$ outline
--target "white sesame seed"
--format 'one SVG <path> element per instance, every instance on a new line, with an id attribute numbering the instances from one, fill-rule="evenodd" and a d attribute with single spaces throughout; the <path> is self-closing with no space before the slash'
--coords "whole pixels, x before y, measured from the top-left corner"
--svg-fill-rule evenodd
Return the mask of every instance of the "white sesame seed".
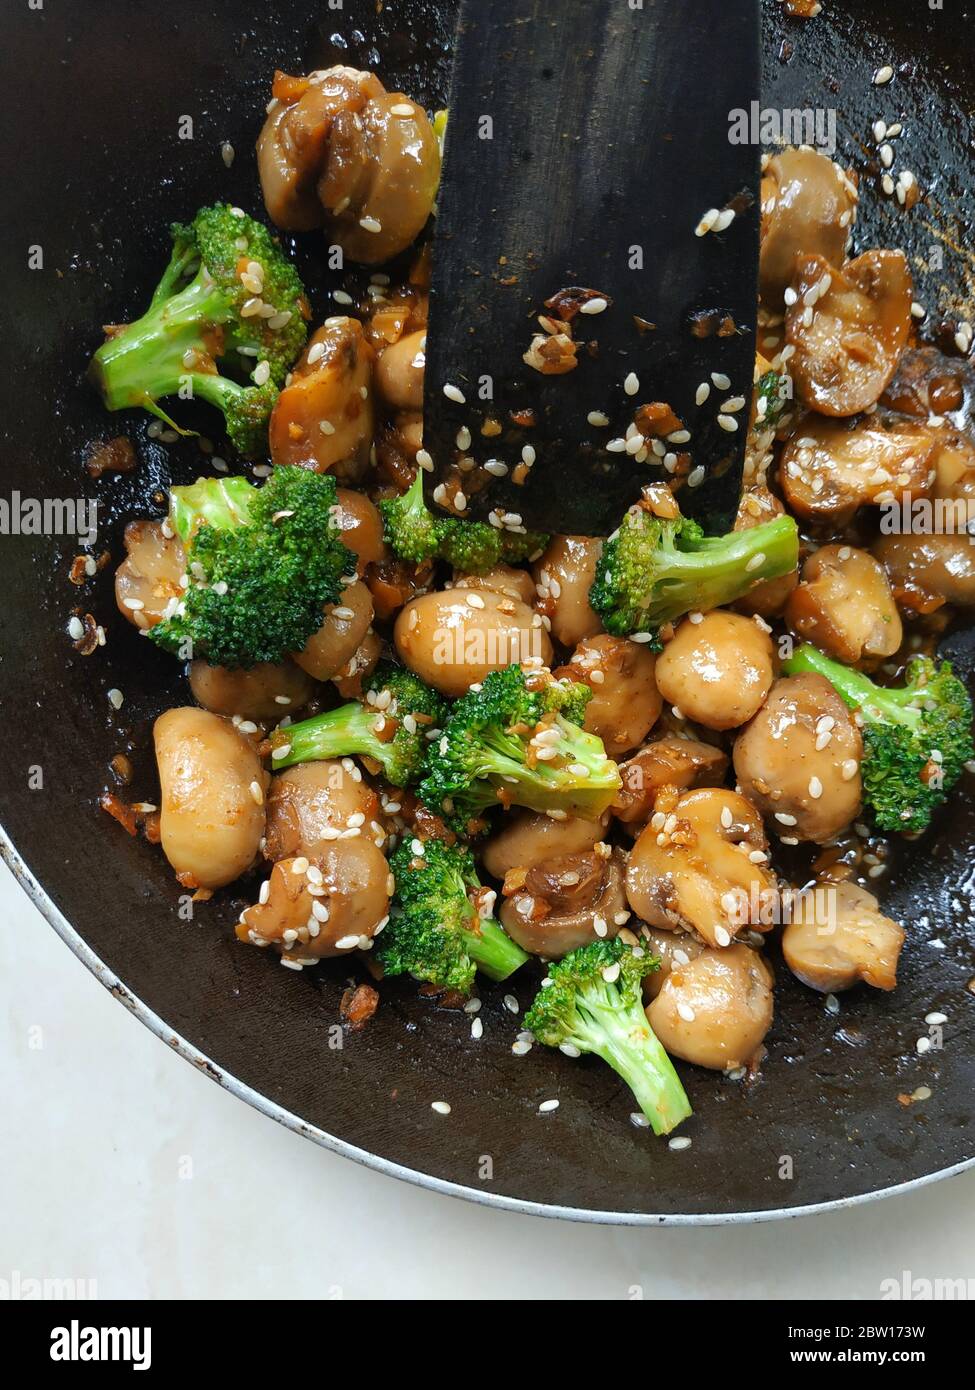
<path id="1" fill-rule="evenodd" d="M 621 453 L 626 451 L 628 441 L 622 437 L 617 437 L 610 440 L 605 447 L 607 452 Z"/>
<path id="2" fill-rule="evenodd" d="M 356 948 L 359 944 L 360 939 L 358 935 L 346 935 L 335 942 L 335 948 L 339 950 L 350 950 Z"/>
<path id="3" fill-rule="evenodd" d="M 580 307 L 580 312 L 589 315 L 594 315 L 603 312 L 608 306 L 608 302 L 605 298 L 597 296 L 583 303 Z"/>
<path id="4" fill-rule="evenodd" d="M 726 947 L 730 945 L 731 940 L 731 936 L 727 929 L 721 925 L 717 925 L 714 932 L 716 944 L 720 947 Z"/>
<path id="5" fill-rule="evenodd" d="M 718 372 L 711 372 L 711 380 L 714 386 L 720 391 L 725 391 L 729 389 L 731 384 L 730 378 L 726 374 Z"/>
<path id="6" fill-rule="evenodd" d="M 721 429 L 727 432 L 734 432 L 738 430 L 738 422 L 733 416 L 721 413 L 717 417 L 717 422 Z"/>
<path id="7" fill-rule="evenodd" d="M 872 79 L 873 85 L 886 85 L 892 80 L 894 73 L 893 67 L 889 65 L 882 65 L 874 74 Z"/>
<path id="8" fill-rule="evenodd" d="M 923 1036 L 918 1038 L 916 1044 L 916 1050 L 918 1054 L 922 1055 L 931 1049 L 931 1038 Z"/>
<path id="9" fill-rule="evenodd" d="M 415 115 L 415 108 L 409 103 L 404 102 L 392 105 L 389 109 L 391 114 L 399 116 L 410 117 Z"/>
<path id="10" fill-rule="evenodd" d="M 779 823 L 790 827 L 797 825 L 797 818 L 793 815 L 782 812 L 775 812 L 774 817 Z"/>
<path id="11" fill-rule="evenodd" d="M 692 1140 L 685 1136 L 677 1136 L 668 1140 L 668 1148 L 673 1151 L 681 1151 L 685 1150 L 691 1146 Z"/>
<path id="12" fill-rule="evenodd" d="M 538 1108 L 538 1113 L 549 1113 L 553 1112 L 559 1108 L 560 1103 L 558 1099 L 549 1099 L 541 1103 Z"/>
<path id="13" fill-rule="evenodd" d="M 819 777 L 814 776 L 810 778 L 808 786 L 809 795 L 814 799 L 818 799 L 822 797 L 823 791 L 823 784 Z"/>
<path id="14" fill-rule="evenodd" d="M 947 1016 L 941 1012 L 932 1012 L 925 1016 L 925 1022 L 931 1026 L 938 1026 L 944 1024 L 948 1021 Z"/>
<path id="15" fill-rule="evenodd" d="M 442 389 L 444 396 L 453 401 L 460 404 L 466 403 L 466 398 L 463 392 L 455 385 L 451 383 L 445 383 Z"/>
<path id="16" fill-rule="evenodd" d="M 687 484 L 690 488 L 694 488 L 698 486 L 703 482 L 705 475 L 705 470 L 703 466 L 699 465 L 688 474 L 687 480 Z"/>
<path id="17" fill-rule="evenodd" d="M 695 1021 L 696 1015 L 692 1007 L 681 1000 L 677 1006 L 677 1011 L 681 1019 L 689 1023 Z"/>
<path id="18" fill-rule="evenodd" d="M 443 1115 L 447 1115 L 451 1113 L 451 1105 L 445 1101 L 439 1100 L 431 1103 L 431 1108 L 437 1113 Z"/>
<path id="19" fill-rule="evenodd" d="M 266 359 L 257 364 L 252 374 L 252 380 L 256 385 L 261 386 L 267 383 L 270 378 L 270 364 Z"/>
<path id="20" fill-rule="evenodd" d="M 359 218 L 359 225 L 362 229 L 374 234 L 379 234 L 382 230 L 382 223 L 374 217 L 369 215 Z"/>
<path id="21" fill-rule="evenodd" d="M 627 375 L 623 383 L 623 387 L 626 394 L 631 396 L 636 394 L 640 388 L 640 384 L 639 379 L 635 373 L 631 371 Z"/>
<path id="22" fill-rule="evenodd" d="M 116 688 L 111 688 L 107 693 L 107 698 L 114 709 L 119 710 L 123 704 L 124 698 L 122 692 Z"/>
<path id="23" fill-rule="evenodd" d="M 595 410 L 589 412 L 587 416 L 587 420 L 589 424 L 595 427 L 606 427 L 609 423 L 609 417 L 602 411 Z"/>

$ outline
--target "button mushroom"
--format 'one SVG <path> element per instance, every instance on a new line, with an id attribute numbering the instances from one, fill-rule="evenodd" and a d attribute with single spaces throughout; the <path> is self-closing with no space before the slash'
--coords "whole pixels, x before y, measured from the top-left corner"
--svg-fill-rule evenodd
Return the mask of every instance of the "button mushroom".
<path id="1" fill-rule="evenodd" d="M 802 520 L 830 522 L 838 527 L 847 523 L 860 507 L 924 494 L 929 488 L 930 459 L 937 438 L 927 426 L 909 420 L 878 420 L 875 416 L 852 427 L 845 422 L 826 420 L 812 414 L 801 419 L 781 456 L 778 478 L 789 509 Z"/>
<path id="2" fill-rule="evenodd" d="M 602 624 L 589 603 L 589 593 L 595 578 L 595 570 L 604 543 L 599 538 L 558 535 L 552 537 L 545 551 L 533 566 L 539 611 L 550 619 L 552 636 L 562 646 L 573 649 L 585 638 L 594 636 L 601 631 Z"/>
<path id="3" fill-rule="evenodd" d="M 849 177 L 825 155 L 812 149 L 787 148 L 770 158 L 764 171 L 760 189 L 761 216 L 760 289 L 763 303 L 771 310 L 781 310 L 784 293 L 791 281 L 797 253 L 815 253 L 834 266 L 842 266 L 858 199 L 857 191 Z"/>
<path id="4" fill-rule="evenodd" d="M 901 251 L 868 251 L 839 270 L 818 255 L 798 258 L 789 294 L 797 296 L 786 312 L 786 341 L 795 350 L 789 365 L 799 396 L 808 407 L 828 416 L 851 416 L 874 405 L 893 376 L 910 334 L 913 285 L 906 258 Z"/>
<path id="5" fill-rule="evenodd" d="M 238 668 L 230 669 L 212 665 L 197 658 L 189 666 L 189 682 L 194 698 L 204 708 L 218 714 L 250 720 L 279 719 L 300 710 L 311 700 L 316 684 L 306 672 L 292 662 L 262 663 L 247 669 Z"/>
<path id="6" fill-rule="evenodd" d="M 582 639 L 567 665 L 559 669 L 556 674 L 589 686 L 593 694 L 586 709 L 583 727 L 603 740 L 608 756 L 615 758 L 639 745 L 647 736 L 660 714 L 662 701 L 655 679 L 656 658 L 643 644 L 605 634 Z"/>
<path id="7" fill-rule="evenodd" d="M 314 761 L 291 767 L 273 777 L 267 795 L 267 819 L 263 852 L 270 861 L 305 855 L 319 842 L 338 838 L 345 832 L 358 827 L 378 841 L 381 837 L 378 797 L 351 759 Z"/>
<path id="8" fill-rule="evenodd" d="M 394 630 L 394 641 L 401 660 L 427 683 L 452 699 L 465 693 L 472 684 L 482 681 L 490 671 L 502 669 L 514 663 L 534 660 L 546 666 L 552 662 L 552 645 L 539 616 L 520 601 L 490 590 L 464 592 L 453 590 L 426 594 L 411 600 L 398 614 Z"/>
<path id="9" fill-rule="evenodd" d="M 613 938 L 629 917 L 624 888 L 624 857 L 618 849 L 604 854 L 591 850 L 543 860 L 527 869 L 512 871 L 505 886 L 505 899 L 500 911 L 500 921 L 508 933 L 524 950 L 547 959 L 560 958 L 578 947 L 595 940 Z M 510 882 L 517 877 L 517 886 Z"/>
<path id="10" fill-rule="evenodd" d="M 338 488 L 336 514 L 342 542 L 353 552 L 357 559 L 357 571 L 361 577 L 367 567 L 382 560 L 386 552 L 383 536 L 383 524 L 381 514 L 375 504 L 363 493 L 350 489 Z"/>
<path id="11" fill-rule="evenodd" d="M 487 872 L 501 881 L 512 869 L 529 867 L 544 860 L 587 851 L 604 838 L 609 816 L 593 821 L 570 815 L 563 820 L 556 820 L 543 814 L 526 811 L 513 811 L 502 818 L 502 827 L 485 842 L 481 860 Z"/>
<path id="12" fill-rule="evenodd" d="M 768 907 L 776 898 L 776 880 L 768 866 L 767 842 L 759 813 L 745 797 L 725 789 L 703 788 L 678 794 L 671 788 L 658 795 L 656 812 L 633 846 L 627 868 L 627 895 L 631 908 L 643 921 L 666 930 L 693 931 L 711 946 L 727 946 L 737 933 L 751 924 L 768 925 Z"/>
<path id="13" fill-rule="evenodd" d="M 352 659 L 369 630 L 373 615 L 372 597 L 368 588 L 360 579 L 343 589 L 339 603 L 326 608 L 322 626 L 309 640 L 302 652 L 294 654 L 294 659 L 306 672 L 317 680 L 324 681 L 340 673 Z"/>
<path id="14" fill-rule="evenodd" d="M 120 612 L 139 629 L 147 630 L 163 620 L 172 606 L 183 597 L 186 566 L 186 555 L 178 538 L 166 534 L 163 523 L 140 519 L 129 523 L 125 528 L 124 541 L 127 555 L 117 569 L 115 579 L 115 597 Z"/>
<path id="15" fill-rule="evenodd" d="M 667 1052 L 694 1064 L 716 1070 L 733 1070 L 752 1062 L 773 1021 L 772 971 L 757 951 L 740 944 L 724 950 L 705 950 L 685 965 L 672 968 L 646 1010 L 649 1023 Z"/>
<path id="16" fill-rule="evenodd" d="M 620 766 L 622 785 L 612 807 L 612 814 L 633 833 L 649 818 L 658 792 L 666 785 L 682 790 L 702 786 L 712 786 L 720 784 L 730 761 L 721 749 L 695 739 L 672 735 L 664 735 L 638 751 Z"/>
<path id="17" fill-rule="evenodd" d="M 768 632 L 751 618 L 721 610 L 683 620 L 656 660 L 656 679 L 661 695 L 672 705 L 677 706 L 685 716 L 714 730 L 726 730 L 743 724 L 755 714 L 767 695 L 773 680 L 773 646 Z"/>
<path id="18" fill-rule="evenodd" d="M 902 623 L 883 568 L 868 552 L 843 545 L 827 545 L 814 552 L 805 562 L 801 582 L 791 595 L 786 608 L 786 619 L 793 632 L 842 662 L 869 670 L 900 649 L 903 636 Z"/>
<path id="19" fill-rule="evenodd" d="M 792 842 L 803 840 L 821 843 L 831 839 L 855 819 L 860 809 L 862 788 L 860 769 L 863 753 L 862 737 L 848 708 L 826 678 L 811 673 L 777 680 L 764 707 L 738 736 L 734 749 L 734 768 L 743 793 L 764 813 L 779 836 Z"/>
<path id="20" fill-rule="evenodd" d="M 767 620 L 779 616 L 782 612 L 788 597 L 798 581 L 798 572 L 794 571 L 778 578 L 763 581 L 755 585 L 732 605 L 735 610 L 748 615 L 758 615 Z M 750 488 L 743 493 L 733 529 L 737 531 L 747 530 L 784 514 L 783 504 L 764 486 Z"/>
<path id="21" fill-rule="evenodd" d="M 663 984 L 672 970 L 687 965 L 699 955 L 710 949 L 695 933 L 670 931 L 643 925 L 640 934 L 640 943 L 646 952 L 658 961 L 658 967 L 645 976 L 643 982 L 643 999 L 648 1003 L 658 995 Z"/>
<path id="22" fill-rule="evenodd" d="M 861 980 L 875 988 L 888 991 L 896 986 L 896 968 L 905 937 L 904 928 L 881 912 L 877 899 L 863 888 L 848 882 L 819 887 L 815 892 L 803 894 L 796 900 L 809 907 L 787 924 L 782 939 L 783 954 L 790 971 L 807 986 L 823 993 L 836 993 L 850 988 Z"/>
<path id="23" fill-rule="evenodd" d="M 270 419 L 269 434 L 271 457 L 276 465 L 298 465 L 320 472 L 331 471 L 344 480 L 355 481 L 367 465 L 374 432 L 371 380 L 373 354 L 357 320 L 342 316 L 328 319 L 312 336 L 276 403 Z"/>
<path id="24" fill-rule="evenodd" d="M 416 412 L 422 411 L 425 361 L 426 328 L 405 335 L 379 352 L 376 362 L 375 377 L 377 389 L 384 400 L 392 409 Z"/>

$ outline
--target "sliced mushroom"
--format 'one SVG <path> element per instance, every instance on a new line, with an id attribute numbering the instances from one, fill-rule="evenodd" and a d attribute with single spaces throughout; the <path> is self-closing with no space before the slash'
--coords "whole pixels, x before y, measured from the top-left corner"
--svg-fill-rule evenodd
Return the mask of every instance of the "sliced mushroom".
<path id="1" fill-rule="evenodd" d="M 747 615 L 757 615 L 767 620 L 780 615 L 790 594 L 798 582 L 798 570 L 788 574 L 756 584 L 732 605 L 736 610 Z M 744 531 L 784 514 L 785 509 L 777 497 L 764 487 L 753 487 L 745 491 L 741 499 L 733 531 Z"/>
<path id="2" fill-rule="evenodd" d="M 361 832 L 377 840 L 381 838 L 378 797 L 351 759 L 317 761 L 288 768 L 272 778 L 267 797 L 267 820 L 263 850 L 266 858 L 273 861 L 307 854 L 320 841 L 339 838 L 344 832 L 360 827 Z"/>
<path id="3" fill-rule="evenodd" d="M 777 680 L 763 708 L 737 738 L 734 749 L 734 768 L 743 793 L 764 813 L 780 838 L 825 843 L 855 820 L 860 808 L 862 789 L 860 766 L 863 755 L 862 738 L 850 711 L 827 679 L 817 674 L 804 674 Z"/>
<path id="4" fill-rule="evenodd" d="M 743 724 L 755 714 L 767 695 L 773 680 L 773 647 L 769 633 L 750 618 L 720 609 L 682 621 L 656 660 L 656 681 L 663 698 L 689 718 L 714 730 L 726 730 Z"/>
<path id="5" fill-rule="evenodd" d="M 321 682 L 340 674 L 348 665 L 364 640 L 373 618 L 373 606 L 369 588 L 360 579 L 344 589 L 337 604 L 326 607 L 322 626 L 309 640 L 302 652 L 294 654 L 294 660 L 309 674 Z"/>
<path id="6" fill-rule="evenodd" d="M 679 794 L 668 788 L 659 796 L 654 816 L 634 844 L 627 869 L 627 894 L 631 908 L 643 921 L 666 930 L 694 931 L 710 946 L 727 946 L 735 934 L 751 925 L 767 926 L 770 918 L 769 905 L 776 897 L 776 880 L 768 866 L 767 844 L 760 814 L 745 797 L 725 789 L 703 788 Z"/>
<path id="7" fill-rule="evenodd" d="M 658 792 L 666 785 L 682 790 L 703 786 L 714 786 L 720 783 L 730 760 L 721 749 L 695 739 L 666 734 L 639 750 L 620 766 L 622 785 L 612 807 L 612 814 L 633 832 L 649 818 Z"/>
<path id="8" fill-rule="evenodd" d="M 189 666 L 189 682 L 194 698 L 204 708 L 218 714 L 249 720 L 279 719 L 300 710 L 311 700 L 316 685 L 306 672 L 292 662 L 262 663 L 247 669 L 218 667 L 197 658 Z"/>
<path id="9" fill-rule="evenodd" d="M 526 868 L 552 858 L 588 851 L 605 836 L 609 815 L 595 821 L 570 816 L 563 820 L 555 820 L 545 815 L 528 811 L 513 811 L 502 819 L 502 827 L 484 845 L 482 860 L 485 870 L 495 878 L 501 880 L 513 869 Z"/>
<path id="10" fill-rule="evenodd" d="M 781 310 L 784 293 L 791 281 L 796 254 L 815 253 L 834 266 L 842 266 L 851 225 L 855 217 L 858 197 L 850 178 L 825 155 L 812 149 L 788 148 L 771 157 L 764 171 L 761 186 L 761 228 L 760 283 L 762 302 L 771 310 Z"/>
<path id="11" fill-rule="evenodd" d="M 773 1022 L 772 972 L 760 953 L 739 944 L 724 950 L 705 950 L 686 965 L 671 969 L 656 997 L 646 1008 L 648 1022 L 668 1053 L 694 1064 L 716 1070 L 733 1070 L 751 1063 Z"/>
<path id="12" fill-rule="evenodd" d="M 552 537 L 545 551 L 533 566 L 539 610 L 550 619 L 552 635 L 559 644 L 572 649 L 584 639 L 601 632 L 602 624 L 589 603 L 589 593 L 595 578 L 595 573 L 603 542 L 599 538 L 560 535 Z"/>
<path id="13" fill-rule="evenodd" d="M 427 683 L 452 699 L 465 693 L 473 683 L 482 681 L 490 671 L 499 670 L 517 662 L 534 661 L 543 665 L 551 665 L 552 645 L 539 616 L 522 602 L 490 590 L 462 592 L 452 590 L 426 594 L 411 600 L 398 614 L 394 631 L 395 646 L 403 662 Z"/>
<path id="14" fill-rule="evenodd" d="M 270 451 L 275 465 L 297 465 L 320 472 L 331 471 L 344 480 L 355 481 L 367 464 L 374 431 L 374 420 L 371 385 L 373 351 L 364 338 L 359 320 L 341 316 L 328 319 L 312 336 L 275 405 L 269 425 Z"/>
<path id="15" fill-rule="evenodd" d="M 809 415 L 801 419 L 782 453 L 777 477 L 790 510 L 802 519 L 845 525 L 861 506 L 924 495 L 930 487 L 931 455 L 936 443 L 936 434 L 925 424 L 904 420 L 883 421 L 873 417 L 856 425 Z"/>
<path id="16" fill-rule="evenodd" d="M 601 634 L 581 640 L 568 664 L 555 673 L 560 677 L 567 677 L 589 686 L 593 694 L 586 708 L 583 728 L 603 739 L 608 756 L 615 758 L 636 747 L 644 740 L 660 714 L 663 702 L 655 680 L 656 657 L 645 646 L 627 639 Z"/>
<path id="17" fill-rule="evenodd" d="M 906 258 L 901 251 L 868 251 L 839 270 L 817 255 L 798 258 L 790 290 L 797 296 L 786 312 L 786 339 L 795 350 L 789 365 L 800 398 L 808 407 L 828 416 L 851 416 L 874 405 L 893 376 L 910 334 L 913 285 Z"/>
<path id="18" fill-rule="evenodd" d="M 316 844 L 308 854 L 276 862 L 258 902 L 244 911 L 235 932 L 242 942 L 275 948 L 283 958 L 298 965 L 313 964 L 319 959 L 346 954 L 355 949 L 368 949 L 376 932 L 387 916 L 389 905 L 389 868 L 382 852 L 369 837 L 361 836 Z"/>
<path id="19" fill-rule="evenodd" d="M 624 856 L 618 849 L 604 855 L 591 850 L 547 859 L 531 866 L 527 871 L 514 870 L 521 884 L 508 891 L 500 911 L 500 921 L 508 933 L 524 950 L 547 959 L 556 959 L 591 941 L 614 938 L 629 916 L 624 889 Z"/>
<path id="20" fill-rule="evenodd" d="M 828 545 L 814 552 L 804 563 L 801 583 L 790 596 L 785 613 L 787 622 L 795 633 L 844 663 L 872 669 L 884 658 L 893 655 L 901 645 L 903 634 L 902 623 L 883 568 L 868 552 L 843 545 Z"/>
<path id="21" fill-rule="evenodd" d="M 875 988 L 888 991 L 895 988 L 897 963 L 905 938 L 904 928 L 881 912 L 877 899 L 863 888 L 848 882 L 821 886 L 812 891 L 797 896 L 795 900 L 803 906 L 802 914 L 788 923 L 782 936 L 782 951 L 789 969 L 807 986 L 823 993 L 836 993 L 850 988 L 861 980 Z"/>
<path id="22" fill-rule="evenodd" d="M 124 540 L 127 556 L 118 567 L 115 578 L 115 597 L 120 612 L 138 628 L 146 630 L 161 622 L 172 606 L 183 597 L 186 560 L 184 549 L 177 537 L 166 534 L 163 523 L 140 519 L 131 522 L 125 527 Z"/>

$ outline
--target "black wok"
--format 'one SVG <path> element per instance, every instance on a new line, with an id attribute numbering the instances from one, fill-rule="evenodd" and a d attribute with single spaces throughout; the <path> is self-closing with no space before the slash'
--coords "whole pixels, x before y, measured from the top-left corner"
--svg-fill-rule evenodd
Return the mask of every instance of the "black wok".
<path id="1" fill-rule="evenodd" d="M 176 885 L 158 849 L 128 836 L 96 807 L 114 753 L 144 747 L 149 724 L 160 708 L 187 698 L 181 672 L 114 613 L 110 568 L 83 592 L 66 581 L 77 546 L 70 536 L 3 535 L 0 547 L 0 686 L 5 732 L 0 808 L 8 860 L 54 926 L 132 1011 L 203 1070 L 271 1115 L 335 1150 L 438 1189 L 517 1209 L 611 1221 L 702 1221 L 765 1217 L 863 1198 L 955 1170 L 975 1160 L 975 996 L 965 988 L 975 973 L 972 890 L 973 803 L 959 798 L 933 834 L 901 853 L 884 901 L 909 929 L 900 985 L 892 997 L 858 991 L 844 998 L 838 1018 L 780 969 L 776 1019 L 760 1079 L 746 1085 L 685 1068 L 696 1114 L 685 1130 L 694 1145 L 678 1153 L 627 1123 L 631 1101 L 605 1068 L 536 1049 L 520 1060 L 509 1051 L 517 1026 L 496 988 L 484 988 L 484 1039 L 472 1042 L 463 1018 L 425 1005 L 408 985 L 389 987 L 369 1028 L 329 1047 L 349 964 L 294 975 L 234 941 L 231 925 L 241 904 L 222 895 L 182 921 Z M 118 560 L 123 519 L 151 509 L 157 488 L 196 476 L 201 458 L 191 441 L 167 450 L 146 438 L 147 416 L 106 417 L 83 375 L 102 322 L 141 308 L 164 261 L 167 223 L 218 197 L 260 208 L 252 150 L 274 66 L 297 70 L 341 60 L 374 67 L 431 107 L 445 93 L 450 5 L 429 0 L 347 0 L 340 11 L 319 2 L 76 0 L 74 4 L 4 6 L 3 277 L 3 497 L 102 499 L 102 539 Z M 807 25 L 785 18 L 781 4 L 766 5 L 766 106 L 838 107 L 839 148 L 873 184 L 868 129 L 877 115 L 905 122 L 897 158 L 915 171 L 933 205 L 907 216 L 868 193 L 856 233 L 857 246 L 903 245 L 913 259 L 920 299 L 933 306 L 970 284 L 972 258 L 946 251 L 944 269 L 928 274 L 918 262 L 946 231 L 956 241 L 973 217 L 973 7 L 956 3 L 936 12 L 916 0 L 825 0 L 825 12 Z M 137 443 L 139 471 L 92 482 L 82 464 L 88 443 L 123 432 Z M 64 631 L 68 612 L 78 602 L 108 626 L 108 644 L 89 658 L 75 654 Z M 919 1058 L 914 1045 L 932 1008 L 948 1014 L 943 1047 Z M 325 280 L 312 237 L 296 248 L 320 311 Z M 946 645 L 969 673 L 974 644 L 962 635 Z M 889 61 L 898 71 L 890 87 L 871 87 L 872 71 Z M 153 794 L 151 774 L 137 754 L 136 793 Z M 924 1083 L 931 1099 L 906 1107 L 897 1098 Z M 689 156 L 693 157 L 693 74 L 688 74 Z M 117 715 L 105 695 L 114 686 L 126 697 Z M 237 149 L 230 170 L 219 155 L 223 140 Z M 193 140 L 179 139 L 182 116 L 193 117 Z M 558 1096 L 561 1108 L 539 1116 L 539 1102 Z M 43 248 L 43 268 L 28 268 L 34 247 Z M 441 1098 L 453 1106 L 448 1117 L 429 1108 Z"/>

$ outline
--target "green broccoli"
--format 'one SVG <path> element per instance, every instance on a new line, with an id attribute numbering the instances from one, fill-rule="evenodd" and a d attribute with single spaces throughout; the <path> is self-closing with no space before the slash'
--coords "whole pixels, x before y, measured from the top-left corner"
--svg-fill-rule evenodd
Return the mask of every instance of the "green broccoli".
<path id="1" fill-rule="evenodd" d="M 831 659 L 805 643 L 782 666 L 788 676 L 812 671 L 826 677 L 843 700 L 861 716 L 864 756 L 861 771 L 865 798 L 880 829 L 919 832 L 927 827 L 935 809 L 945 801 L 947 791 L 958 781 L 966 762 L 975 756 L 972 738 L 972 704 L 968 692 L 946 660 L 939 665 L 927 657 L 916 656 L 908 665 L 906 685 L 897 689 L 878 686 L 868 676 Z"/>
<path id="2" fill-rule="evenodd" d="M 409 785 L 419 778 L 427 745 L 426 733 L 442 724 L 446 713 L 446 702 L 410 672 L 387 662 L 381 663 L 366 684 L 366 702 L 353 701 L 299 723 L 280 728 L 272 735 L 272 763 L 276 769 L 304 762 L 354 755 L 371 757 L 381 764 L 388 780 L 399 787 Z"/>
<path id="3" fill-rule="evenodd" d="M 494 981 L 505 980 L 529 958 L 525 952 L 511 940 L 493 917 L 481 915 L 471 896 L 486 893 L 477 877 L 473 856 L 467 848 L 448 845 L 438 839 L 406 839 L 394 850 L 389 861 L 396 883 L 390 920 L 378 942 L 377 954 L 387 976 L 406 974 L 442 988 L 469 994 L 477 968 Z"/>
<path id="4" fill-rule="evenodd" d="M 147 631 L 152 640 L 186 659 L 195 654 L 220 667 L 248 667 L 263 662 L 273 662 L 301 649 L 322 624 L 324 607 L 338 600 L 348 576 L 355 574 L 355 558 L 341 541 L 335 513 L 336 487 L 334 477 L 291 466 L 276 468 L 263 486 L 257 488 L 242 477 L 201 478 L 193 485 L 171 489 L 169 524 L 186 548 L 188 586 L 169 616 Z"/>
<path id="5" fill-rule="evenodd" d="M 526 672 L 517 664 L 491 674 L 454 704 L 440 739 L 429 745 L 425 776 L 420 785 L 420 798 L 462 833 L 469 833 L 487 807 L 514 804 L 541 812 L 597 818 L 612 802 L 622 782 L 616 763 L 607 757 L 602 741 L 580 727 L 591 692 L 584 685 Z"/>
<path id="6" fill-rule="evenodd" d="M 416 477 L 405 494 L 381 502 L 386 540 L 399 557 L 415 564 L 436 559 L 444 560 L 459 571 L 475 574 L 484 573 L 501 563 L 513 564 L 530 558 L 545 548 L 549 537 L 536 531 L 519 533 L 495 528 L 486 523 L 462 520 L 448 515 L 436 515 L 429 510 L 424 499 L 422 470 L 418 470 Z"/>
<path id="7" fill-rule="evenodd" d="M 158 403 L 164 397 L 198 398 L 218 407 L 224 414 L 228 438 L 243 455 L 261 457 L 267 455 L 267 425 L 280 388 L 306 340 L 307 301 L 298 274 L 263 225 L 225 204 L 202 209 L 190 225 L 172 224 L 172 257 L 146 313 L 133 323 L 109 330 L 109 336 L 94 356 L 90 370 L 109 410 L 140 406 L 177 428 Z M 236 380 L 249 374 L 253 385 Z M 223 376 L 218 362 L 232 373 Z"/>
<path id="8" fill-rule="evenodd" d="M 668 1055 L 650 1027 L 643 1005 L 641 984 L 645 975 L 658 967 L 659 962 L 646 953 L 638 954 L 618 940 L 593 942 L 569 953 L 559 962 L 549 966 L 548 978 L 525 1016 L 525 1025 L 542 1045 L 598 1055 L 625 1080 L 656 1135 L 668 1134 L 692 1113 L 690 1103 Z"/>
<path id="9" fill-rule="evenodd" d="M 785 515 L 746 530 L 717 537 L 706 537 L 698 524 L 686 518 L 660 519 L 637 505 L 627 512 L 618 531 L 605 543 L 590 593 L 590 602 L 608 632 L 622 637 L 636 630 L 652 631 L 694 610 L 706 611 L 729 603 L 746 593 L 754 584 L 792 572 L 798 564 L 798 534 L 795 520 Z"/>

